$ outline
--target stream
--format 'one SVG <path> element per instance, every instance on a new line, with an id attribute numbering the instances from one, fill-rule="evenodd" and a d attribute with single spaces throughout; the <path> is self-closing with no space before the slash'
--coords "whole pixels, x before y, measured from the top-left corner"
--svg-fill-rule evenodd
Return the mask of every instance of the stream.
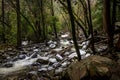
<path id="1" fill-rule="evenodd" d="M 75 49 L 73 45 L 73 41 L 71 40 L 67 40 L 67 37 L 69 37 L 69 34 L 63 34 L 65 35 L 61 35 L 60 43 L 58 43 L 55 41 L 49 40 L 47 44 L 49 45 L 47 46 L 46 47 L 44 43 L 42 43 L 29 45 L 28 42 L 29 41 L 23 41 L 22 46 L 23 44 L 23 47 L 21 51 L 19 51 L 12 49 L 12 48 L 6 51 L 2 52 L 0 52 L 1 55 L 2 53 L 1 59 L 0 74 L 1 80 L 4 79 L 2 80 L 8 79 L 6 80 L 13 80 L 15 78 L 15 80 L 46 80 L 47 77 L 47 80 L 50 80 L 50 78 L 54 78 L 62 76 L 60 74 L 67 69 L 67 68 L 71 63 L 77 59 L 77 55 Z M 86 50 L 86 45 L 88 45 L 89 41 L 87 41 L 80 44 L 78 45 L 82 47 L 81 48 L 80 51 L 82 59 L 83 59 L 91 55 L 89 52 L 89 50 Z M 24 74 L 26 76 L 23 76 L 23 72 Z M 15 76 L 16 76 L 18 77 L 14 77 Z M 28 76 L 29 74 L 29 78 Z M 12 76 L 12 79 L 11 78 Z"/>

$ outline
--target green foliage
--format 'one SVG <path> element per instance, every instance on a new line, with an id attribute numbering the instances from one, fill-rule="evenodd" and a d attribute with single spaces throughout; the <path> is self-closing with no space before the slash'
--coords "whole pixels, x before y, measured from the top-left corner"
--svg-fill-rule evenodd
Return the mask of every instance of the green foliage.
<path id="1" fill-rule="evenodd" d="M 103 12 L 102 9 L 103 11 L 102 7 L 103 9 L 102 4 L 103 6 L 102 1 L 98 0 L 97 0 L 95 5 L 92 10 L 92 15 L 93 25 L 94 29 L 101 30 L 102 29 L 103 21 L 102 14 Z"/>
<path id="2" fill-rule="evenodd" d="M 65 28 L 61 26 L 63 25 L 59 22 L 57 22 L 56 25 L 56 27 L 58 31 L 59 33 L 59 31 L 64 29 Z"/>
<path id="3" fill-rule="evenodd" d="M 52 16 L 47 19 L 47 24 L 49 24 L 48 28 L 47 26 L 48 33 L 53 33 L 53 24 L 55 23 L 57 31 L 58 33 L 61 29 L 62 30 L 61 24 L 56 16 Z"/>
<path id="4" fill-rule="evenodd" d="M 42 22 L 41 7 L 40 0 L 35 0 L 37 1 L 31 0 L 20 0 L 21 22 L 20 26 L 22 27 L 22 40 L 37 40 L 39 36 L 40 39 L 43 38 L 43 26 Z M 17 19 L 16 12 L 16 5 L 14 0 L 9 0 L 5 1 L 5 22 L 9 25 L 11 26 L 9 26 L 5 25 L 5 37 L 7 41 L 8 44 L 16 44 L 17 42 L 17 22 L 16 17 Z M 44 19 L 46 30 L 45 30 L 46 35 L 49 33 L 54 33 L 53 23 L 54 25 L 54 22 L 57 30 L 57 32 L 58 32 L 65 29 L 66 25 L 64 27 L 63 24 L 65 24 L 63 23 L 68 24 L 64 22 L 66 22 L 68 22 L 62 19 L 64 18 L 59 16 L 61 16 L 60 10 L 59 12 L 57 8 L 59 8 L 58 4 L 54 2 L 54 4 L 53 4 L 55 16 L 52 16 L 51 13 L 51 3 L 47 0 L 43 0 L 43 7 L 42 7 L 44 11 L 43 12 Z M 2 37 L 2 23 L 0 23 L 0 37 Z M 2 39 L 0 39 L 0 42 L 2 42 Z M 3 12 L 0 12 L 0 16 L 2 13 Z M 61 14 L 64 15 L 64 14 L 65 13 Z M 66 15 L 65 17 L 67 18 Z M 1 0 L 0 1 L 1 3 Z"/>

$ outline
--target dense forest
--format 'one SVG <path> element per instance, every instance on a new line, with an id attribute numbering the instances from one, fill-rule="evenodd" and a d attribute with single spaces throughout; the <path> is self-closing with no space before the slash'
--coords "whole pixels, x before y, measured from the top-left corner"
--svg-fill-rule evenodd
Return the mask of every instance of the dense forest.
<path id="1" fill-rule="evenodd" d="M 0 0 L 0 80 L 120 80 L 120 0 Z"/>

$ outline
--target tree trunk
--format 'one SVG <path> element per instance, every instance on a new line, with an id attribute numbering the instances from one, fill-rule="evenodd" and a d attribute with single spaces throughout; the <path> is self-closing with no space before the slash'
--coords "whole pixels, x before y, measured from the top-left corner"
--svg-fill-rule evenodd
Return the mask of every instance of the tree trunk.
<path id="1" fill-rule="evenodd" d="M 115 0 L 113 0 L 113 4 L 112 13 L 112 24 L 114 30 L 116 19 L 116 13 L 117 5 L 117 1 Z"/>
<path id="2" fill-rule="evenodd" d="M 79 62 L 81 60 L 81 56 L 79 50 L 76 38 L 75 25 L 74 20 L 74 16 L 72 12 L 71 4 L 70 0 L 67 0 L 68 9 L 67 7 L 70 18 L 72 30 L 72 35 L 74 43 L 75 48 L 77 53 L 78 59 Z"/>
<path id="3" fill-rule="evenodd" d="M 45 42 L 46 38 L 46 29 L 45 22 L 44 9 L 44 5 L 43 0 L 39 0 L 41 1 L 40 7 L 41 11 L 41 20 L 42 18 L 41 22 L 42 20 L 41 24 L 42 22 L 42 26 L 43 30 L 42 28 L 43 32 L 43 39 Z"/>
<path id="4" fill-rule="evenodd" d="M 88 10 L 88 6 L 87 8 L 88 5 L 87 4 L 88 0 L 87 2 L 85 1 L 79 0 L 82 5 L 84 11 L 84 15 L 86 28 L 88 28 L 88 36 L 89 34 L 90 36 L 90 31 L 89 27 L 90 25 L 88 13 L 89 13 Z M 88 38 L 89 36 L 86 37 Z"/>
<path id="5" fill-rule="evenodd" d="M 119 33 L 119 38 L 116 45 L 117 51 L 120 51 L 120 35 Z"/>
<path id="6" fill-rule="evenodd" d="M 4 13 L 5 15 L 4 6 L 4 0 L 2 0 L 2 39 L 3 43 L 6 43 L 5 32 L 5 28 L 4 21 L 5 23 L 4 16 L 5 18 Z"/>
<path id="7" fill-rule="evenodd" d="M 91 11 L 90 0 L 88 0 L 88 6 L 89 18 L 89 24 L 90 22 L 89 29 L 91 37 L 91 48 L 93 52 L 93 54 L 95 54 L 94 41 L 93 29 L 91 16 Z"/>
<path id="8" fill-rule="evenodd" d="M 52 22 L 55 35 L 56 40 L 58 38 L 57 35 L 56 22 L 54 18 L 55 18 L 54 10 L 53 1 L 54 0 L 51 0 L 51 12 L 53 19 L 53 21 Z"/>
<path id="9" fill-rule="evenodd" d="M 20 14 L 20 1 L 18 0 L 16 0 L 16 5 L 17 9 L 16 7 L 17 11 L 16 9 L 17 13 L 17 48 L 21 48 L 21 41 L 22 43 L 21 34 L 21 27 L 20 23 L 21 25 Z"/>
<path id="10" fill-rule="evenodd" d="M 40 17 L 39 12 L 34 12 L 35 23 L 34 23 L 36 31 L 37 37 L 36 38 L 36 42 L 39 42 L 40 41 L 41 33 L 40 18 L 39 15 Z"/>
<path id="11" fill-rule="evenodd" d="M 74 19 L 76 23 L 82 30 L 86 38 L 88 38 L 88 36 L 85 29 L 84 28 L 81 24 L 76 18 L 73 14 Z M 57 0 L 65 7 L 66 10 L 67 8 L 66 4 L 64 4 L 61 0 Z"/>
<path id="12" fill-rule="evenodd" d="M 113 36 L 114 28 L 115 27 L 111 26 L 111 22 L 110 9 L 110 0 L 104 0 L 103 3 L 104 1 L 103 6 L 104 4 L 103 9 L 103 15 L 104 13 L 103 18 L 104 29 L 107 34 L 108 38 L 108 49 L 111 49 L 113 46 Z"/>
<path id="13" fill-rule="evenodd" d="M 40 7 L 41 13 L 41 21 L 43 29 L 42 28 L 43 32 L 43 40 L 47 46 L 47 28 L 45 24 L 45 10 L 44 5 L 45 7 L 44 2 L 43 0 L 39 0 L 41 1 Z"/>

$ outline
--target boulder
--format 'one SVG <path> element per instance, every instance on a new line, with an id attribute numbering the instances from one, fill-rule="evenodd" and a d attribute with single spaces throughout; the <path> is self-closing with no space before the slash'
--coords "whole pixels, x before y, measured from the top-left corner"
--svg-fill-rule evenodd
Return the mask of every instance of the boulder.
<path id="1" fill-rule="evenodd" d="M 104 57 L 93 55 L 95 56 L 90 56 L 84 59 L 79 62 L 77 61 L 72 63 L 67 70 L 63 75 L 62 79 L 61 80 L 67 79 L 68 80 L 110 80 L 111 74 L 112 76 L 111 69 L 114 67 L 112 66 L 117 64 L 116 63 L 110 59 L 106 57 Z"/>

